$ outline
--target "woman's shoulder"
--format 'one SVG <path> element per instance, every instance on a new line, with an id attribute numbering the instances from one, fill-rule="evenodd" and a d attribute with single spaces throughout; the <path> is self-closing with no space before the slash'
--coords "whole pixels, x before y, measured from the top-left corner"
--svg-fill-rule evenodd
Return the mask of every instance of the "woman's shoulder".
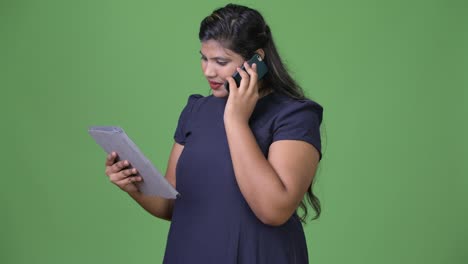
<path id="1" fill-rule="evenodd" d="M 275 92 L 271 97 L 273 98 L 270 101 L 269 108 L 278 115 L 292 115 L 296 113 L 305 112 L 315 113 L 321 121 L 323 113 L 323 106 L 315 100 L 304 97 L 299 99 L 291 97 L 287 95 Z"/>
<path id="2" fill-rule="evenodd" d="M 226 98 L 217 98 L 211 94 L 207 96 L 206 96 L 199 94 L 190 94 L 188 97 L 188 103 L 195 103 L 199 101 L 200 102 L 208 101 L 217 99 L 220 100 L 227 100 L 227 96 Z"/>
<path id="3" fill-rule="evenodd" d="M 187 99 L 185 107 L 185 111 L 189 112 L 193 112 L 192 111 L 194 107 L 200 99 L 202 99 L 206 97 L 200 94 L 190 94 Z"/>
<path id="4" fill-rule="evenodd" d="M 188 97 L 187 103 L 194 103 L 199 100 L 205 97 L 206 96 L 204 96 L 200 94 L 190 94 Z"/>
<path id="5" fill-rule="evenodd" d="M 211 107 L 217 108 L 222 107 L 226 102 L 228 97 L 224 98 L 218 98 L 211 94 L 206 96 L 199 94 L 190 94 L 188 97 L 185 108 L 185 111 L 191 113 L 197 113 L 206 108 L 213 108 Z"/>

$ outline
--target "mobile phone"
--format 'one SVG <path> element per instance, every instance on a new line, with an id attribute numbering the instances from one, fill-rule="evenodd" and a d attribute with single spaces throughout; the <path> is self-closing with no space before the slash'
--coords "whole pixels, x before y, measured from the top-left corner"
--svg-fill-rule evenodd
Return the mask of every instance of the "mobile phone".
<path id="1" fill-rule="evenodd" d="M 268 71 L 267 65 L 266 64 L 263 60 L 259 54 L 255 53 L 252 58 L 247 62 L 250 66 L 254 63 L 256 64 L 257 68 L 257 72 L 258 80 L 261 80 Z M 236 83 L 237 87 L 239 87 L 242 78 L 238 71 L 232 76 L 234 79 Z M 229 93 L 229 84 L 226 80 L 225 84 L 225 88 Z M 244 66 L 240 67 L 245 71 L 245 67 Z"/>

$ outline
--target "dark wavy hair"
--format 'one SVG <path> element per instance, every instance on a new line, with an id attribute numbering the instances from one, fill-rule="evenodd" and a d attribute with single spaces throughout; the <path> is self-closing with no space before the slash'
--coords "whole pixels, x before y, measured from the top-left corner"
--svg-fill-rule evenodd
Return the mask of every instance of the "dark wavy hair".
<path id="1" fill-rule="evenodd" d="M 211 40 L 215 40 L 219 42 L 226 48 L 242 56 L 246 60 L 253 56 L 256 50 L 263 49 L 265 53 L 264 60 L 269 70 L 267 74 L 262 78 L 263 83 L 261 89 L 267 87 L 271 89 L 275 92 L 283 94 L 291 98 L 300 100 L 306 98 L 302 89 L 295 80 L 291 77 L 282 61 L 276 48 L 270 28 L 266 23 L 262 15 L 256 10 L 244 6 L 233 4 L 229 4 L 224 7 L 214 10 L 212 14 L 203 19 L 200 25 L 199 38 L 201 42 Z M 319 199 L 312 192 L 313 181 L 307 192 L 307 199 L 314 209 L 316 214 L 312 220 L 317 219 L 321 213 L 321 207 Z M 308 214 L 306 204 L 302 200 L 299 206 L 304 212 L 300 219 L 304 224 Z"/>

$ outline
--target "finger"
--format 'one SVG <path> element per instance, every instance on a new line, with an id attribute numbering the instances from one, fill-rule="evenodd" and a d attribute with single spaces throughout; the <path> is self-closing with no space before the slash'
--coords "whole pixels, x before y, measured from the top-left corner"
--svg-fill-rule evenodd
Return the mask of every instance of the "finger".
<path id="1" fill-rule="evenodd" d="M 117 154 L 116 152 L 112 152 L 106 157 L 105 168 L 106 166 L 105 173 L 108 176 L 110 176 L 110 174 L 114 173 L 113 170 L 113 164 L 115 164 L 117 159 Z"/>
<path id="2" fill-rule="evenodd" d="M 137 174 L 137 170 L 134 168 L 130 168 L 132 169 L 128 169 L 120 171 L 121 172 L 117 174 L 120 174 L 119 178 L 121 179 L 126 178 L 133 175 Z"/>
<path id="3" fill-rule="evenodd" d="M 130 164 L 127 160 L 124 160 L 117 162 L 112 165 L 110 171 L 112 173 L 116 173 L 125 168 L 129 166 Z"/>
<path id="4" fill-rule="evenodd" d="M 129 177 L 121 181 L 124 183 L 127 182 L 127 184 L 129 184 L 134 182 L 141 181 L 141 176 L 136 176 L 132 177 Z"/>
<path id="5" fill-rule="evenodd" d="M 117 155 L 116 152 L 112 152 L 107 156 L 105 164 L 107 166 L 111 166 L 115 163 L 115 159 Z"/>
<path id="6" fill-rule="evenodd" d="M 134 176 L 136 177 L 130 177 L 120 180 L 114 183 L 117 185 L 121 188 L 124 188 L 126 185 L 131 184 L 134 182 L 138 182 L 142 180 L 143 179 L 139 176 Z"/>
<path id="7" fill-rule="evenodd" d="M 134 168 L 129 169 L 123 170 L 117 173 L 114 173 L 110 175 L 110 180 L 113 182 L 117 182 L 130 177 L 135 176 L 136 176 L 137 172 L 138 171 Z"/>
<path id="8" fill-rule="evenodd" d="M 236 83 L 234 79 L 230 75 L 226 80 L 228 81 L 229 85 L 230 94 L 231 93 L 236 94 L 238 90 L 237 84 Z"/>
<path id="9" fill-rule="evenodd" d="M 239 87 L 239 89 L 247 89 L 250 81 L 249 74 L 248 76 L 247 72 L 240 68 L 237 68 L 237 70 L 241 76 L 242 78 Z M 244 65 L 248 64 L 245 61 Z"/>
<path id="10" fill-rule="evenodd" d="M 251 67 L 249 64 L 248 66 L 247 64 L 246 69 L 249 75 L 250 75 L 250 79 L 249 86 L 248 90 L 252 92 L 253 93 L 258 92 L 257 80 L 258 80 L 257 70 L 257 66 L 254 62 Z"/>

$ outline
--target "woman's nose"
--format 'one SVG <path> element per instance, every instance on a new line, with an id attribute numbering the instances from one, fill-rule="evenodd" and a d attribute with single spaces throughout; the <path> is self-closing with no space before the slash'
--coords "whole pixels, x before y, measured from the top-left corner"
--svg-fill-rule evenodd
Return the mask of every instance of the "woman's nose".
<path id="1" fill-rule="evenodd" d="M 204 75 L 207 77 L 211 78 L 216 76 L 216 72 L 213 66 L 209 63 L 207 63 L 204 70 Z"/>

